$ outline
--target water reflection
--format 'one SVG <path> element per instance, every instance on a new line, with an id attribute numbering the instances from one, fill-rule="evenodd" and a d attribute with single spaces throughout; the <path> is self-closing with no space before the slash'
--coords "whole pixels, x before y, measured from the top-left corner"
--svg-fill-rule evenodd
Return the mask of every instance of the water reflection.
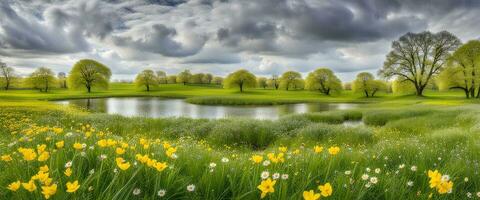
<path id="1" fill-rule="evenodd" d="M 358 104 L 338 103 L 308 103 L 280 105 L 262 106 L 244 106 L 200 105 L 190 104 L 180 99 L 166 99 L 150 97 L 136 97 L 134 98 L 109 98 L 87 99 L 79 99 L 60 101 L 57 103 L 74 105 L 80 107 L 96 112 L 100 112 L 112 114 L 119 114 L 125 116 L 138 116 L 158 118 L 163 117 L 179 117 L 206 118 L 215 119 L 229 117 L 249 117 L 259 119 L 276 119 L 280 116 L 295 113 L 300 113 L 319 112 L 333 110 L 344 110 L 358 107 Z"/>

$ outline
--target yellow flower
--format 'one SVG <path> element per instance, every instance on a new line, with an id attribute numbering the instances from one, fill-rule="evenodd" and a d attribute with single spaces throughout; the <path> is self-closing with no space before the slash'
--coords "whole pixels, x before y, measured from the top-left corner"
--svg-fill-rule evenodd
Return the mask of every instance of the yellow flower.
<path id="1" fill-rule="evenodd" d="M 284 160 L 284 154 L 282 153 L 280 153 L 276 155 L 274 153 L 270 153 L 268 154 L 267 155 L 267 156 L 272 163 L 277 163 L 282 162 L 280 163 L 284 162 L 285 158 Z"/>
<path id="2" fill-rule="evenodd" d="M 257 186 L 257 187 L 262 193 L 261 192 L 261 196 L 262 200 L 268 193 L 274 193 L 275 189 L 274 190 L 274 186 L 276 182 L 277 181 L 272 181 L 271 177 L 266 180 L 262 181 L 260 185 Z"/>
<path id="3" fill-rule="evenodd" d="M 451 181 L 443 181 L 438 185 L 437 189 L 439 194 L 443 194 L 451 192 L 451 191 L 453 187 L 453 182 Z"/>
<path id="4" fill-rule="evenodd" d="M 142 163 L 144 164 L 144 163 L 148 162 L 149 158 L 148 155 L 143 155 L 143 156 L 140 154 L 136 154 L 136 159 Z"/>
<path id="5" fill-rule="evenodd" d="M 72 193 L 76 192 L 79 188 L 80 186 L 78 182 L 79 181 L 74 181 L 73 183 L 69 182 L 66 183 L 67 191 L 68 193 Z"/>
<path id="6" fill-rule="evenodd" d="M 124 162 L 126 161 L 122 158 L 118 157 L 117 159 L 116 157 L 116 163 L 118 167 L 122 170 L 126 170 L 130 167 L 130 163 L 128 162 Z"/>
<path id="7" fill-rule="evenodd" d="M 64 172 L 64 174 L 68 177 L 70 177 L 72 175 L 72 171 L 71 168 L 67 168 Z"/>
<path id="8" fill-rule="evenodd" d="M 281 146 L 278 148 L 280 152 L 285 152 L 283 153 L 287 152 L 287 150 L 288 148 L 284 146 Z"/>
<path id="9" fill-rule="evenodd" d="M 300 149 L 297 149 L 292 152 L 294 154 L 299 154 L 300 153 Z"/>
<path id="10" fill-rule="evenodd" d="M 30 180 L 30 181 L 26 183 L 22 183 L 23 189 L 24 187 L 27 191 L 32 192 L 36 190 L 37 188 L 34 182 L 34 180 Z"/>
<path id="11" fill-rule="evenodd" d="M 77 150 L 79 150 L 83 149 L 83 145 L 77 142 L 75 144 L 74 142 L 73 148 Z"/>
<path id="12" fill-rule="evenodd" d="M 42 194 L 44 195 L 45 199 L 48 199 L 56 193 L 57 189 L 57 184 L 53 184 L 50 186 L 44 186 L 40 187 L 42 188 Z"/>
<path id="13" fill-rule="evenodd" d="M 316 200 L 320 198 L 320 194 L 318 193 L 316 193 L 312 190 L 308 191 L 304 191 L 303 193 L 303 196 L 304 200 Z"/>
<path id="14" fill-rule="evenodd" d="M 112 139 L 108 139 L 107 142 L 107 146 L 115 146 L 117 143 L 118 142 Z"/>
<path id="15" fill-rule="evenodd" d="M 37 156 L 36 152 L 33 149 L 29 148 L 19 148 L 18 151 L 23 155 L 23 159 L 27 161 L 29 161 L 34 160 Z"/>
<path id="16" fill-rule="evenodd" d="M 314 151 L 315 153 L 319 153 L 323 151 L 323 147 L 317 145 L 315 146 L 314 147 Z"/>
<path id="17" fill-rule="evenodd" d="M 101 141 L 100 139 L 97 143 L 98 146 L 102 147 L 106 147 L 108 145 L 107 140 L 103 139 Z"/>
<path id="18" fill-rule="evenodd" d="M 328 150 L 331 155 L 335 155 L 339 153 L 340 152 L 340 148 L 336 146 L 333 146 L 328 149 Z"/>
<path id="19" fill-rule="evenodd" d="M 440 185 L 441 181 L 441 179 L 442 175 L 438 172 L 438 170 L 433 171 L 429 170 L 428 173 L 429 179 L 430 177 L 429 184 L 430 184 L 430 188 L 434 188 Z"/>
<path id="20" fill-rule="evenodd" d="M 163 145 L 164 149 L 168 149 L 172 146 L 167 142 L 166 141 L 162 143 L 164 144 Z M 142 143 L 141 142 L 141 144 L 142 144 Z"/>
<path id="21" fill-rule="evenodd" d="M 321 185 L 318 187 L 321 192 L 321 195 L 325 197 L 331 196 L 331 195 L 333 191 L 333 190 L 330 183 L 325 183 L 327 184 Z"/>
<path id="22" fill-rule="evenodd" d="M 39 171 L 44 172 L 48 172 L 49 170 L 49 169 L 48 165 L 43 165 L 45 166 L 40 167 Z"/>
<path id="23" fill-rule="evenodd" d="M 53 129 L 52 127 L 53 132 L 57 134 L 61 134 L 63 131 L 63 129 L 61 128 L 54 127 Z"/>
<path id="24" fill-rule="evenodd" d="M 41 153 L 38 158 L 38 161 L 42 162 L 48 160 L 50 156 L 49 152 L 45 151 Z"/>
<path id="25" fill-rule="evenodd" d="M 15 181 L 17 182 L 12 182 L 12 183 L 8 185 L 7 189 L 11 190 L 12 191 L 16 191 L 20 188 L 21 184 L 21 182 L 19 181 Z"/>
<path id="26" fill-rule="evenodd" d="M 156 162 L 153 166 L 154 168 L 161 172 L 162 171 L 167 167 L 167 164 L 164 162 Z"/>
<path id="27" fill-rule="evenodd" d="M 9 154 L 7 155 L 2 155 L 1 158 L 2 161 L 8 162 L 13 160 L 11 156 Z"/>
<path id="28" fill-rule="evenodd" d="M 55 143 L 55 144 L 58 149 L 65 147 L 64 146 L 64 141 L 63 140 L 61 141 Z"/>
<path id="29" fill-rule="evenodd" d="M 167 149 L 166 154 L 168 157 L 172 158 L 173 154 L 178 150 L 174 147 L 171 147 Z"/>
<path id="30" fill-rule="evenodd" d="M 257 155 L 253 155 L 251 158 L 252 161 L 257 164 L 262 162 L 263 160 L 263 156 Z"/>
<path id="31" fill-rule="evenodd" d="M 116 154 L 121 155 L 125 153 L 125 149 L 121 148 L 117 147 L 119 148 L 116 148 Z"/>
<path id="32" fill-rule="evenodd" d="M 46 149 L 47 146 L 44 144 L 40 145 L 37 145 L 37 150 L 38 154 L 42 154 Z"/>

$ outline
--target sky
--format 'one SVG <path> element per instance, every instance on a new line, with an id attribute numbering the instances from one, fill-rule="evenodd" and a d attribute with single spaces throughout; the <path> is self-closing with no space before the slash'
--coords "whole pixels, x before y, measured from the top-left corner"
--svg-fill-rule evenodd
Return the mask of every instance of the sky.
<path id="1" fill-rule="evenodd" d="M 426 31 L 437 32 L 445 30 L 454 34 L 464 42 L 474 39 L 480 39 L 480 1 L 476 0 L 102 0 L 0 0 L 0 60 L 15 68 L 20 75 L 27 75 L 38 67 L 48 67 L 57 72 L 68 72 L 77 60 L 88 58 L 98 60 L 111 68 L 114 80 L 132 80 L 138 72 L 145 69 L 162 70 L 174 75 L 187 68 L 194 73 L 211 73 L 222 77 L 238 69 L 247 69 L 259 76 L 269 76 L 291 70 L 298 71 L 304 75 L 319 67 L 329 67 L 344 81 L 352 80 L 357 73 L 365 71 L 375 74 L 382 65 L 393 41 L 405 33 Z"/>

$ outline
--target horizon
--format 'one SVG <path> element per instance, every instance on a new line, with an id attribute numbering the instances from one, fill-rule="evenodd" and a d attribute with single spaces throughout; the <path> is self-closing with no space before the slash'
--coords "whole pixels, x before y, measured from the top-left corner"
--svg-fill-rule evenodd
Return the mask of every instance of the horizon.
<path id="1" fill-rule="evenodd" d="M 330 67 L 344 83 L 354 79 L 357 73 L 365 71 L 376 75 L 382 65 L 393 41 L 407 32 L 440 31 L 446 30 L 454 34 L 464 42 L 479 38 L 480 27 L 475 24 L 476 13 L 480 10 L 480 2 L 471 0 L 453 1 L 354 1 L 312 1 L 272 0 L 260 1 L 192 0 L 188 1 L 178 0 L 150 1 L 145 0 L 125 1 L 17 1 L 9 0 L 0 2 L 0 60 L 15 68 L 20 75 L 25 76 L 38 67 L 48 67 L 57 72 L 68 72 L 75 62 L 84 58 L 96 59 L 112 69 L 112 80 L 133 80 L 136 74 L 145 69 L 162 70 L 170 74 L 176 74 L 185 69 L 189 69 L 194 73 L 210 73 L 222 77 L 243 67 L 256 75 L 265 77 L 291 70 L 298 71 L 305 77 L 307 73 L 319 67 Z"/>

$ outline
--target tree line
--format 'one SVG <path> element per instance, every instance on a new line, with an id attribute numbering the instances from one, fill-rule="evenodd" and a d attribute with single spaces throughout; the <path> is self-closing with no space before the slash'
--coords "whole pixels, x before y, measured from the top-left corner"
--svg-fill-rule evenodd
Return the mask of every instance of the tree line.
<path id="1" fill-rule="evenodd" d="M 136 86 L 144 87 L 147 91 L 161 84 L 209 84 L 222 85 L 226 88 L 238 88 L 241 93 L 246 89 L 254 87 L 290 90 L 308 90 L 317 91 L 326 95 L 337 93 L 345 89 L 360 93 L 367 97 L 372 97 L 381 91 L 393 92 L 401 90 L 413 90 L 417 96 L 423 96 L 425 88 L 435 88 L 441 90 L 459 89 L 465 92 L 465 98 L 480 98 L 480 41 L 476 40 L 469 41 L 464 44 L 454 35 L 446 31 L 435 33 L 426 31 L 418 33 L 407 33 L 391 43 L 391 51 L 387 54 L 384 64 L 377 74 L 384 80 L 376 79 L 372 73 L 362 72 L 350 83 L 342 83 L 332 70 L 327 68 L 319 68 L 311 72 L 304 78 L 299 72 L 287 71 L 280 76 L 276 75 L 269 77 L 257 77 L 247 70 L 243 69 L 233 72 L 224 78 L 207 73 L 192 74 L 189 70 L 185 70 L 175 75 L 168 75 L 163 71 L 144 70 L 137 75 L 135 79 Z M 111 77 L 111 72 L 108 67 L 94 60 L 85 59 L 77 62 L 72 68 L 69 74 L 59 73 L 56 77 L 53 71 L 45 67 L 38 68 L 26 78 L 22 79 L 24 85 L 45 92 L 54 87 L 78 89 L 83 87 L 89 92 L 94 88 L 107 88 Z M 0 61 L 0 84 L 6 91 L 21 78 L 15 74 L 15 70 Z"/>

